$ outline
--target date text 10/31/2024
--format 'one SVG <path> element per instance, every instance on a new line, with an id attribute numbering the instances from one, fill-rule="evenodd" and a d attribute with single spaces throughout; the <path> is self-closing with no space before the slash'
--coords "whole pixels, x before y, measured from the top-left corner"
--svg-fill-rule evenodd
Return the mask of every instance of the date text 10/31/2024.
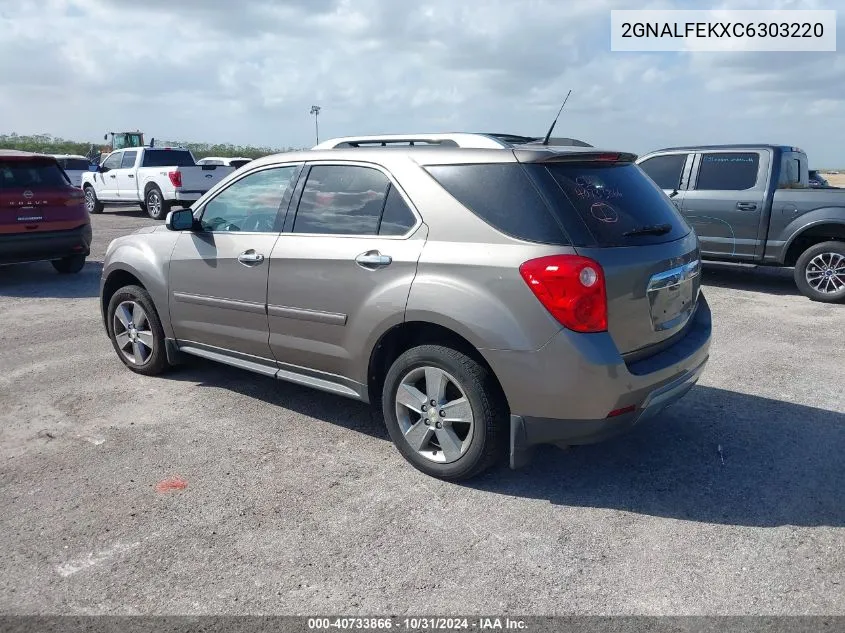
<path id="1" fill-rule="evenodd" d="M 475 619 L 463 618 L 424 617 L 418 618 L 402 618 L 378 617 L 374 618 L 355 617 L 351 618 L 308 618 L 308 629 L 319 630 L 389 630 L 394 629 L 400 631 L 441 630 L 526 630 L 527 626 L 523 620 L 507 618 L 488 617 Z"/>

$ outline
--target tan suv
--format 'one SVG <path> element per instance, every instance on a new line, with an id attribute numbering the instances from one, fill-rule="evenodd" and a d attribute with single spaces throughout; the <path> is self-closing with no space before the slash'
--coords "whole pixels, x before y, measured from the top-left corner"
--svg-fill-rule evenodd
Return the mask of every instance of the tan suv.
<path id="1" fill-rule="evenodd" d="M 476 475 L 509 450 L 512 467 L 524 462 L 532 446 L 542 443 L 575 444 L 598 441 L 654 415 L 686 393 L 697 381 L 707 361 L 711 330 L 709 306 L 700 291 L 698 239 L 663 192 L 634 163 L 635 155 L 587 148 L 505 144 L 487 149 L 437 141 L 430 147 L 350 147 L 279 154 L 253 161 L 210 190 L 189 210 L 171 211 L 166 223 L 111 242 L 104 263 L 100 298 L 105 326 L 120 359 L 135 372 L 157 375 L 188 353 L 374 404 L 381 412 L 396 447 L 415 467 L 431 475 L 456 480 Z"/>

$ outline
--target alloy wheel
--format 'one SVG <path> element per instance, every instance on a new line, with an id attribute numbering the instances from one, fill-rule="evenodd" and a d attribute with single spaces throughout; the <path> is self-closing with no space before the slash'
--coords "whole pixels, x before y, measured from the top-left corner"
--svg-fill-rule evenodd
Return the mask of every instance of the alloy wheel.
<path id="1" fill-rule="evenodd" d="M 437 367 L 425 366 L 412 369 L 401 379 L 395 398 L 395 410 L 400 429 L 411 448 L 424 458 L 437 463 L 450 463 L 456 461 L 465 454 L 471 443 L 473 435 L 474 419 L 470 404 L 462 387 L 452 375 Z"/>
<path id="2" fill-rule="evenodd" d="M 845 287 L 845 255 L 833 252 L 819 253 L 809 261 L 805 270 L 805 277 L 808 284 L 816 291 L 823 294 L 831 294 L 839 292 Z"/>
<path id="3" fill-rule="evenodd" d="M 114 336 L 121 353 L 128 361 L 136 365 L 143 365 L 147 363 L 153 354 L 155 343 L 149 320 L 141 304 L 135 301 L 124 301 L 117 306 L 113 318 L 113 328 Z"/>

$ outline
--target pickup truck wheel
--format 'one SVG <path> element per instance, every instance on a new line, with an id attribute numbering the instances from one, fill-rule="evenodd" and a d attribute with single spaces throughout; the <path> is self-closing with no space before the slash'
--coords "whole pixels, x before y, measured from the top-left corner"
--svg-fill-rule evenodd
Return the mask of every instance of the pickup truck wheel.
<path id="1" fill-rule="evenodd" d="M 165 218 L 171 209 L 171 202 L 164 200 L 161 190 L 156 186 L 148 188 L 145 198 L 146 209 L 149 216 L 156 220 L 161 220 Z"/>
<path id="2" fill-rule="evenodd" d="M 129 285 L 118 289 L 110 299 L 107 312 L 109 333 L 114 348 L 122 362 L 133 372 L 146 375 L 158 375 L 169 368 L 166 352 L 164 331 L 152 300 L 150 296 L 144 288 L 134 285 Z"/>
<path id="3" fill-rule="evenodd" d="M 492 466 L 501 454 L 507 429 L 508 413 L 504 398 L 489 371 L 473 359 L 452 348 L 435 345 L 423 345 L 409 350 L 398 357 L 390 369 L 385 380 L 382 397 L 382 410 L 389 434 L 400 453 L 417 469 L 429 475 L 451 481 L 465 480 L 475 476 Z"/>
<path id="4" fill-rule="evenodd" d="M 93 187 L 87 184 L 84 189 L 84 198 L 86 209 L 89 214 L 98 214 L 103 212 L 104 207 L 103 203 L 98 200 Z"/>
<path id="5" fill-rule="evenodd" d="M 814 245 L 809 248 L 799 257 L 795 267 L 795 282 L 802 294 L 815 301 L 833 303 L 845 300 L 845 242 L 837 241 L 830 241 Z"/>

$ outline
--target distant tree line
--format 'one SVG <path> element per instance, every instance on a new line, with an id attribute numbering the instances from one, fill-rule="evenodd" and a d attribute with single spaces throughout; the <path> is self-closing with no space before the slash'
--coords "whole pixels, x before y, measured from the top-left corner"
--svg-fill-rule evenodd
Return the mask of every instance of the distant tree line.
<path id="1" fill-rule="evenodd" d="M 87 155 L 92 145 L 100 148 L 108 143 L 104 141 L 93 142 L 86 142 L 74 141 L 46 134 L 30 135 L 19 135 L 15 133 L 9 134 L 0 134 L 0 148 L 51 154 L 70 154 Z M 197 159 L 208 156 L 257 158 L 266 155 L 299 149 L 294 147 L 276 148 L 241 145 L 186 142 L 161 141 L 157 138 L 154 143 L 158 146 L 166 145 L 183 147 L 191 150 Z M 149 143 L 152 137 L 145 135 L 144 142 Z"/>

